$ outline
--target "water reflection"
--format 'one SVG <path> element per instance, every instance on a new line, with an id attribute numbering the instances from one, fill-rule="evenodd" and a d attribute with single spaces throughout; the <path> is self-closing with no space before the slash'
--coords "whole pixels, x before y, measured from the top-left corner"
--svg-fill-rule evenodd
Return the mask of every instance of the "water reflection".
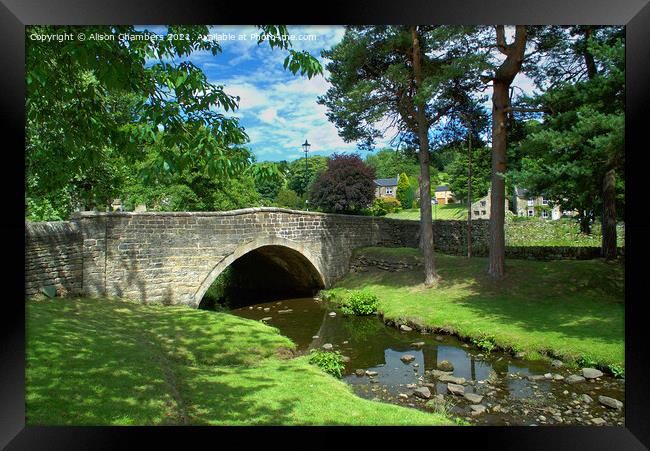
<path id="1" fill-rule="evenodd" d="M 231 312 L 250 319 L 263 320 L 296 343 L 299 352 L 306 353 L 313 348 L 320 348 L 327 342 L 348 358 L 343 380 L 350 384 L 360 396 L 424 408 L 424 400 L 413 398 L 412 389 L 425 385 L 433 395 L 440 394 L 455 402 L 454 413 L 469 418 L 470 402 L 461 396 L 449 395 L 447 381 L 442 382 L 433 374 L 442 360 L 452 362 L 454 377 L 466 379 L 462 384 L 466 393 L 474 393 L 484 397 L 483 404 L 491 408 L 497 405 L 506 405 L 503 412 L 485 414 L 471 420 L 485 424 L 530 424 L 538 421 L 534 413 L 545 412 L 546 406 L 564 404 L 575 407 L 575 399 L 582 393 L 589 393 L 596 400 L 598 393 L 623 399 L 623 386 L 615 381 L 573 386 L 560 382 L 547 380 L 529 381 L 526 376 L 560 372 L 567 376 L 570 370 L 556 370 L 543 361 L 523 361 L 506 354 L 494 352 L 486 355 L 450 336 L 435 336 L 402 331 L 386 326 L 374 316 L 364 317 L 345 316 L 339 312 L 332 316 L 332 310 L 323 302 L 310 298 L 302 298 L 263 303 L 234 310 Z M 594 415 L 611 418 L 612 424 L 622 421 L 622 412 L 617 416 L 595 402 L 583 419 L 580 412 L 576 414 L 575 422 L 589 422 Z M 518 401 L 531 403 L 532 407 L 522 407 L 518 410 L 510 405 Z M 355 370 L 369 371 L 372 377 L 355 375 Z M 401 358 L 409 354 L 414 358 L 406 363 Z M 559 420 L 553 424 L 563 423 Z"/>

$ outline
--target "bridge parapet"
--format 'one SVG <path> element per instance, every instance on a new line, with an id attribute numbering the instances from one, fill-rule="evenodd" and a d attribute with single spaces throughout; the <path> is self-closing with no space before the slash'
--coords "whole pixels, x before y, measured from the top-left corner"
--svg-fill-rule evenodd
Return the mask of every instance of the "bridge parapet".
<path id="1" fill-rule="evenodd" d="M 373 217 L 310 212 L 267 207 L 220 212 L 114 212 L 108 213 L 84 212 L 75 214 L 69 224 L 73 225 L 82 255 L 79 286 L 85 295 L 108 295 L 150 301 L 197 306 L 206 289 L 224 268 L 241 256 L 264 246 L 274 246 L 301 255 L 303 262 L 317 272 L 323 286 L 328 287 L 348 272 L 352 252 L 355 248 L 369 246 L 398 246 L 417 247 L 419 238 L 419 222 Z M 464 246 L 464 221 L 435 221 L 434 235 L 445 239 L 436 240 L 436 248 L 451 252 Z M 487 231 L 486 221 L 474 221 L 477 235 Z M 27 232 L 26 254 L 30 253 L 30 238 Z M 34 225 L 27 223 L 27 230 Z"/>

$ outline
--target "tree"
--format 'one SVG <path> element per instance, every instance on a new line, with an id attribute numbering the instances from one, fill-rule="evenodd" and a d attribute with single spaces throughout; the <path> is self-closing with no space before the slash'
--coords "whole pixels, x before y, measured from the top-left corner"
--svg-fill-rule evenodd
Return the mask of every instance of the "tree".
<path id="1" fill-rule="evenodd" d="M 491 149 L 488 147 L 475 142 L 476 138 L 474 136 L 471 154 L 472 194 L 472 202 L 486 195 L 490 186 L 491 180 Z M 459 146 L 454 148 L 454 157 L 450 164 L 446 167 L 446 171 L 449 177 L 449 186 L 453 193 L 460 199 L 467 199 L 468 195 L 468 179 L 469 157 L 467 151 L 467 143 L 465 143 L 463 148 Z"/>
<path id="2" fill-rule="evenodd" d="M 414 198 L 414 194 L 413 189 L 410 183 L 409 177 L 405 173 L 399 174 L 399 179 L 396 191 L 396 197 L 399 202 L 403 208 L 412 208 Z"/>
<path id="3" fill-rule="evenodd" d="M 516 26 L 514 41 L 509 45 L 506 41 L 504 25 L 496 25 L 496 47 L 506 58 L 489 78 L 492 82 L 493 91 L 492 100 L 492 153 L 490 223 L 489 265 L 488 272 L 492 277 L 497 279 L 503 277 L 505 270 L 505 232 L 504 228 L 505 220 L 505 183 L 508 119 L 508 114 L 511 110 L 510 99 L 510 85 L 519 71 L 523 62 L 526 45 L 527 31 L 525 26 Z"/>
<path id="4" fill-rule="evenodd" d="M 602 255 L 606 258 L 616 258 L 616 219 L 621 216 L 624 206 L 624 170 L 625 50 L 621 27 L 604 27 L 586 26 L 566 29 L 562 27 L 559 32 L 576 33 L 579 37 L 567 51 L 561 46 L 553 48 L 557 63 L 547 62 L 543 72 L 538 69 L 538 77 L 550 72 L 549 78 L 554 81 L 546 92 L 527 100 L 531 105 L 550 111 L 530 132 L 520 145 L 526 152 L 516 178 L 534 193 L 543 195 L 565 210 L 577 210 L 582 232 L 589 233 L 591 221 L 598 215 L 602 215 Z M 574 60 L 573 71 L 568 74 L 557 65 L 567 60 Z"/>
<path id="5" fill-rule="evenodd" d="M 424 256 L 425 286 L 431 287 L 437 278 L 433 255 L 433 236 L 431 215 L 429 130 L 445 117 L 452 115 L 468 98 L 478 80 L 480 61 L 474 52 L 476 47 L 468 28 L 447 26 L 363 26 L 347 28 L 342 41 L 331 50 L 323 52 L 323 56 L 331 60 L 327 66 L 332 86 L 318 101 L 328 107 L 328 117 L 337 127 L 340 136 L 347 142 L 356 141 L 361 148 L 372 149 L 376 138 L 384 134 L 377 123 L 384 121 L 398 130 L 398 136 L 410 142 L 417 151 L 420 166 L 421 244 Z"/>
<path id="6" fill-rule="evenodd" d="M 253 164 L 250 169 L 255 182 L 255 187 L 263 200 L 270 203 L 276 198 L 279 192 L 286 184 L 287 170 L 288 166 L 286 162 L 265 162 Z"/>
<path id="7" fill-rule="evenodd" d="M 329 158 L 327 170 L 319 174 L 310 191 L 310 203 L 323 211 L 335 213 L 358 213 L 370 206 L 374 198 L 375 189 L 374 184 L 375 173 L 373 169 L 362 161 L 357 154 L 334 154 Z"/>
<path id="8" fill-rule="evenodd" d="M 250 164 L 249 153 L 234 151 L 249 139 L 237 119 L 226 115 L 237 108 L 239 99 L 226 93 L 223 86 L 210 83 L 204 73 L 186 58 L 194 51 L 206 51 L 215 56 L 222 50 L 219 42 L 203 39 L 209 30 L 207 26 L 168 26 L 166 36 L 180 35 L 183 39 L 162 39 L 153 33 L 130 26 L 26 26 L 26 200 L 28 208 L 42 202 L 67 215 L 75 202 L 104 203 L 119 187 L 122 159 L 129 164 L 149 158 L 149 165 L 141 167 L 143 178 L 181 171 L 198 159 L 205 161 L 207 171 L 214 177 L 232 177 L 242 172 Z M 308 53 L 293 51 L 289 40 L 268 39 L 269 45 L 288 51 L 285 68 L 311 77 L 322 72 L 319 62 Z M 41 34 L 104 35 L 112 38 L 46 42 L 28 39 L 32 33 Z M 286 26 L 261 26 L 261 36 L 286 34 Z M 99 167 L 110 177 L 116 184 L 98 189 Z M 147 149 L 153 146 L 159 151 L 151 159 Z M 120 39 L 124 35 L 133 36 L 130 40 Z"/>
<path id="9" fill-rule="evenodd" d="M 275 200 L 275 204 L 280 207 L 284 207 L 292 209 L 297 209 L 299 210 L 304 209 L 305 204 L 303 200 L 298 196 L 296 192 L 290 189 L 286 188 L 279 189 L 279 191 L 277 196 Z"/>
<path id="10" fill-rule="evenodd" d="M 417 178 L 419 171 L 419 167 L 415 152 L 412 151 L 396 150 L 389 148 L 385 148 L 366 156 L 366 163 L 374 168 L 377 178 L 391 178 L 395 177 L 399 174 L 403 173 L 409 176 L 409 178 L 413 177 Z"/>
<path id="11" fill-rule="evenodd" d="M 307 163 L 303 157 L 288 163 L 287 174 L 287 184 L 288 188 L 294 191 L 300 196 L 304 196 L 309 193 L 310 187 L 319 174 L 327 169 L 327 157 L 318 155 L 314 155 L 307 158 Z"/>

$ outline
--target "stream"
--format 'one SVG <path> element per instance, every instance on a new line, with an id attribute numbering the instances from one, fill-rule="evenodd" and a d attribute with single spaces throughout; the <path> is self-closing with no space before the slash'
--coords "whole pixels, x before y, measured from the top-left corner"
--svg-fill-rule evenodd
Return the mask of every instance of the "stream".
<path id="1" fill-rule="evenodd" d="M 443 408 L 448 414 L 478 425 L 624 425 L 624 410 L 606 406 L 599 401 L 599 395 L 620 401 L 624 401 L 624 381 L 607 375 L 570 383 L 572 375 L 583 376 L 580 368 L 567 368 L 559 362 L 533 361 L 518 359 L 509 354 L 494 351 L 488 354 L 451 336 L 426 334 L 416 331 L 403 331 L 387 326 L 376 316 L 365 317 L 347 316 L 317 298 L 301 298 L 262 303 L 231 310 L 232 314 L 251 319 L 264 321 L 295 342 L 299 353 L 306 354 L 311 349 L 330 344 L 344 356 L 346 361 L 342 380 L 351 385 L 357 396 L 427 411 Z M 437 367 L 445 360 L 453 365 L 453 372 L 441 372 Z M 449 382 L 456 385 L 455 389 L 464 393 L 452 394 L 447 386 Z"/>

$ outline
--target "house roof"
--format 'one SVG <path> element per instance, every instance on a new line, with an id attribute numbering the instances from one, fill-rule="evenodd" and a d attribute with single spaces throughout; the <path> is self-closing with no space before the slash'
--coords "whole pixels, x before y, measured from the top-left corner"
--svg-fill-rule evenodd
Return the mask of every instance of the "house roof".
<path id="1" fill-rule="evenodd" d="M 436 187 L 435 192 L 439 192 L 450 191 L 450 189 L 448 185 L 441 185 Z"/>
<path id="2" fill-rule="evenodd" d="M 398 182 L 398 178 L 388 178 L 384 179 L 375 179 L 374 181 L 376 185 L 381 186 L 397 186 Z"/>

